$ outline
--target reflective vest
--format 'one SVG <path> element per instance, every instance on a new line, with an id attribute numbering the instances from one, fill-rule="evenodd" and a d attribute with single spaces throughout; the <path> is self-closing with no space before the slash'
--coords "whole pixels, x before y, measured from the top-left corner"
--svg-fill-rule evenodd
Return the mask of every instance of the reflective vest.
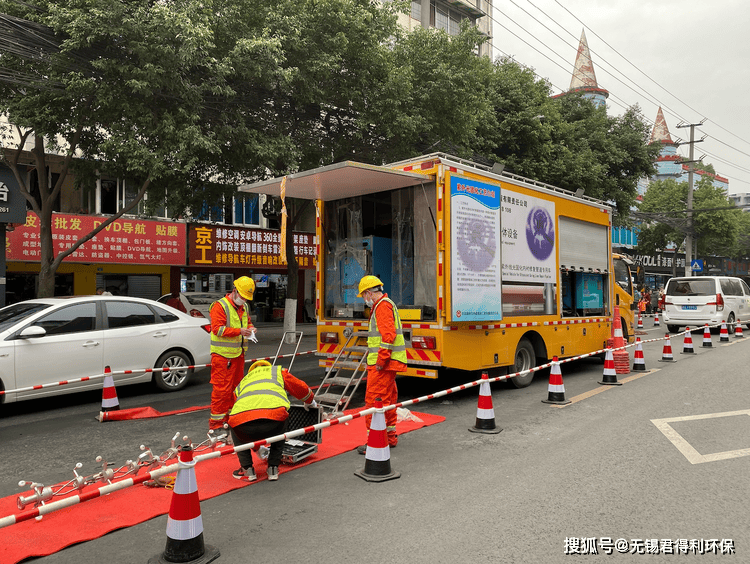
<path id="1" fill-rule="evenodd" d="M 372 366 L 377 364 L 378 353 L 381 348 L 387 349 L 391 351 L 391 359 L 407 364 L 407 359 L 406 350 L 401 321 L 397 313 L 397 309 L 395 303 L 385 296 L 375 306 L 371 314 L 369 324 L 367 365 Z M 375 311 L 380 304 L 387 301 L 393 306 L 394 323 L 396 332 L 396 337 L 394 343 L 384 343 L 381 338 L 381 334 L 377 326 L 377 320 Z"/>
<path id="2" fill-rule="evenodd" d="M 290 404 L 284 385 L 281 366 L 261 366 L 246 375 L 234 391 L 235 403 L 230 412 L 230 416 L 256 409 L 275 409 L 281 407 L 289 410 Z"/>
<path id="3" fill-rule="evenodd" d="M 210 352 L 226 358 L 236 358 L 248 350 L 248 341 L 240 335 L 229 337 L 222 336 L 223 328 L 219 328 L 219 335 L 211 333 L 211 341 Z M 217 303 L 223 308 L 225 315 L 227 327 L 239 328 L 243 328 L 248 326 L 249 319 L 247 313 L 247 306 L 243 310 L 242 319 L 235 308 L 226 296 L 211 305 L 211 311 Z"/>

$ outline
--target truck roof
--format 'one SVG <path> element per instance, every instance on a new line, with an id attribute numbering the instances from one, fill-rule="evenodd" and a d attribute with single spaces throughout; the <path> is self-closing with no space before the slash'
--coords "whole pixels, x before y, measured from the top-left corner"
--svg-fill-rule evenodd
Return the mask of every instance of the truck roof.
<path id="1" fill-rule="evenodd" d="M 310 170 L 286 175 L 285 195 L 292 197 L 313 200 L 331 201 L 365 194 L 397 189 L 415 185 L 430 180 L 434 180 L 434 176 L 421 173 L 395 170 L 387 166 L 370 165 L 353 161 L 346 161 Z M 267 194 L 279 196 L 283 177 L 279 177 L 240 186 L 238 190 L 242 192 Z"/>

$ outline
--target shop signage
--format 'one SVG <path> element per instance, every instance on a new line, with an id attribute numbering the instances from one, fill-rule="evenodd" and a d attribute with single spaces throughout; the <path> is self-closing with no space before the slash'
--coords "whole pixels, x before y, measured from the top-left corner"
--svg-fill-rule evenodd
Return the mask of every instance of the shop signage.
<path id="1" fill-rule="evenodd" d="M 64 260 L 68 262 L 136 264 L 184 265 L 186 249 L 186 227 L 184 223 L 165 222 L 137 219 L 119 218 L 77 249 Z M 67 249 L 79 239 L 84 237 L 107 219 L 101 216 L 62 214 L 54 213 L 52 217 L 52 234 L 55 255 Z M 28 212 L 25 225 L 18 227 L 7 236 L 6 259 L 10 261 L 37 261 L 41 260 L 40 222 L 36 214 Z"/>
<path id="2" fill-rule="evenodd" d="M 11 170 L 4 167 L 0 167 L 0 223 L 24 223 L 26 216 L 26 199 L 21 195 L 19 186 Z"/>
<path id="3" fill-rule="evenodd" d="M 189 227 L 188 248 L 188 258 L 190 266 L 248 267 L 252 268 L 287 269 L 280 261 L 280 233 L 276 231 L 260 229 L 236 227 L 225 227 L 194 224 Z M 313 269 L 316 248 L 314 235 L 309 233 L 295 233 L 289 235 L 294 237 L 294 251 L 300 269 Z"/>

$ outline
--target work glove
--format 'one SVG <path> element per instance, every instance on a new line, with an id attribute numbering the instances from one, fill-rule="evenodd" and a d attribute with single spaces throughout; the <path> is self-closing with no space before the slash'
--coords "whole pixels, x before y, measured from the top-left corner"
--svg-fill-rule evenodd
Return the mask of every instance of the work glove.
<path id="1" fill-rule="evenodd" d="M 258 343 L 258 340 L 256 336 L 256 332 L 254 331 L 250 334 L 249 340 L 255 343 Z"/>
<path id="2" fill-rule="evenodd" d="M 304 406 L 303 406 L 306 411 L 309 411 L 310 406 L 311 407 L 317 410 L 318 406 L 317 402 L 313 399 L 311 403 L 309 404 L 304 404 Z"/>

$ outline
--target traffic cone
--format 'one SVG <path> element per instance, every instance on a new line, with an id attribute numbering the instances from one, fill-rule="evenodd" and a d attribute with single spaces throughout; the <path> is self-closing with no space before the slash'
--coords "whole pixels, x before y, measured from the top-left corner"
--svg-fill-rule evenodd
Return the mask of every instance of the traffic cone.
<path id="1" fill-rule="evenodd" d="M 487 372 L 482 372 L 482 380 L 479 390 L 479 395 L 477 412 L 475 426 L 470 428 L 469 431 L 477 433 L 496 434 L 503 430 L 496 427 L 490 386 Z"/>
<path id="2" fill-rule="evenodd" d="M 720 342 L 729 342 L 729 336 L 727 327 L 726 322 L 722 322 L 721 328 L 720 331 Z"/>
<path id="3" fill-rule="evenodd" d="M 736 320 L 735 331 L 735 337 L 738 338 L 742 338 L 744 337 L 741 326 L 741 322 L 739 318 Z"/>
<path id="4" fill-rule="evenodd" d="M 611 349 L 607 349 L 605 357 L 603 375 L 603 380 L 599 382 L 599 384 L 606 385 L 623 385 L 617 381 L 617 374 L 615 368 L 614 359 L 613 354 Z"/>
<path id="5" fill-rule="evenodd" d="M 640 311 L 639 310 L 637 324 L 637 329 L 643 329 L 643 324 L 642 315 Z"/>
<path id="6" fill-rule="evenodd" d="M 704 328 L 702 347 L 710 348 L 712 347 L 712 343 L 709 325 L 707 323 Z"/>
<path id="7" fill-rule="evenodd" d="M 665 337 L 665 342 L 663 350 L 663 354 L 662 359 L 658 362 L 675 362 L 673 357 L 671 343 L 669 333 L 667 333 Z"/>
<path id="8" fill-rule="evenodd" d="M 167 540 L 164 552 L 149 559 L 148 564 L 184 563 L 191 564 L 205 564 L 211 562 L 220 556 L 219 550 L 209 545 L 204 545 L 202 520 L 195 472 L 192 446 L 188 445 L 180 448 L 177 476 L 174 485 L 167 523 Z"/>
<path id="9" fill-rule="evenodd" d="M 565 399 L 565 391 L 561 372 L 557 355 L 553 359 L 550 374 L 548 389 L 548 399 L 541 402 L 546 403 L 563 405 L 571 403 L 571 401 Z"/>
<path id="10" fill-rule="evenodd" d="M 658 313 L 655 313 L 654 316 L 654 321 L 653 326 L 655 327 L 660 326 L 660 323 Z"/>
<path id="11" fill-rule="evenodd" d="M 363 470 L 355 471 L 355 475 L 369 482 L 381 482 L 393 479 L 400 478 L 401 473 L 392 471 L 390 463 L 390 449 L 387 436 L 383 404 L 381 398 L 376 398 L 375 405 L 376 411 L 372 418 L 367 444 L 365 465 Z"/>
<path id="12" fill-rule="evenodd" d="M 632 369 L 634 371 L 646 371 L 645 363 L 641 341 L 639 337 L 637 337 L 634 355 L 634 361 Z"/>
<path id="13" fill-rule="evenodd" d="M 103 383 L 101 412 L 115 411 L 120 409 L 119 403 L 112 375 L 110 366 L 105 366 L 104 374 L 105 374 Z"/>
<path id="14" fill-rule="evenodd" d="M 630 361 L 629 352 L 624 348 L 627 344 L 624 339 L 622 331 L 622 326 L 619 311 L 619 307 L 615 305 L 614 312 L 614 318 L 613 327 L 614 337 L 613 341 L 615 350 L 613 352 L 614 364 L 615 370 L 617 374 L 630 374 Z"/>
<path id="15" fill-rule="evenodd" d="M 686 332 L 684 336 L 683 350 L 681 354 L 694 354 L 694 352 L 692 340 L 690 327 L 686 327 Z"/>

